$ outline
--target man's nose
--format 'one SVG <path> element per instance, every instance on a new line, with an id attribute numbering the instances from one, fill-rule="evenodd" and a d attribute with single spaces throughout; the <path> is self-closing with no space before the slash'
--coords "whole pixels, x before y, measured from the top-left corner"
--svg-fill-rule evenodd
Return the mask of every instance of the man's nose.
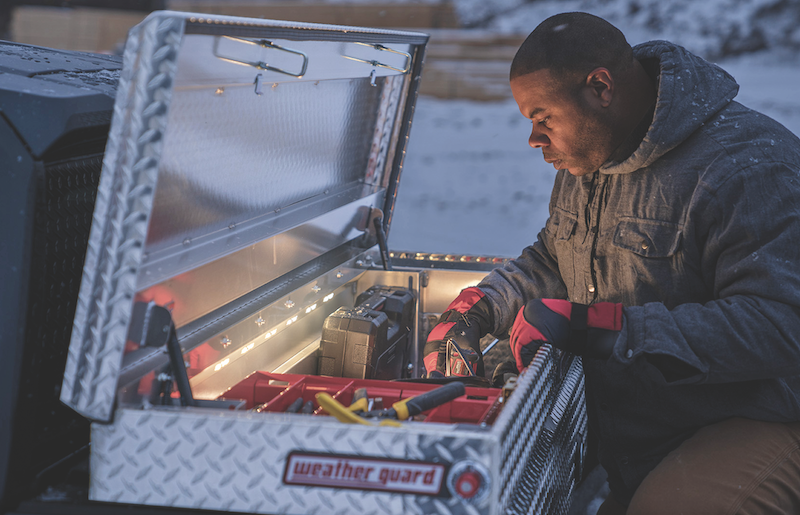
<path id="1" fill-rule="evenodd" d="M 531 133 L 529 140 L 529 145 L 534 148 L 539 148 L 544 147 L 549 145 L 549 138 L 545 135 L 543 133 L 539 132 L 534 129 Z"/>

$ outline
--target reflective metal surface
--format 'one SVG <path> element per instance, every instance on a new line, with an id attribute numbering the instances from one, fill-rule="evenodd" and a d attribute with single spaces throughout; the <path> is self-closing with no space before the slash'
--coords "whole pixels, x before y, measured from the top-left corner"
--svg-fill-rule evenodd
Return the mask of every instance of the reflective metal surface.
<path id="1" fill-rule="evenodd" d="M 121 360 L 131 314 L 137 269 L 141 261 L 157 174 L 157 168 L 167 124 L 166 111 L 171 97 L 177 52 L 183 32 L 183 19 L 151 16 L 131 31 L 126 45 L 111 129 L 109 134 L 98 191 L 60 399 L 67 405 L 88 418 L 107 421 L 111 418 Z"/>
<path id="2" fill-rule="evenodd" d="M 336 488 L 320 488 L 284 484 L 283 475 L 289 453 L 301 451 L 340 455 L 434 461 L 449 465 L 467 459 L 490 469 L 496 443 L 490 434 L 459 429 L 455 425 L 406 423 L 402 429 L 343 424 L 330 417 L 277 413 L 258 413 L 215 410 L 165 408 L 146 410 L 119 410 L 113 425 L 93 424 L 90 468 L 92 472 L 89 495 L 90 500 L 133 504 L 268 514 L 307 515 L 311 513 L 353 513 L 397 515 L 427 515 L 432 513 L 474 515 L 479 513 L 501 515 L 489 502 L 474 507 L 454 499 Z"/>
<path id="3" fill-rule="evenodd" d="M 580 476 L 585 451 L 587 419 L 582 364 L 579 357 L 565 356 L 547 344 L 540 348 L 527 370 L 520 376 L 514 393 L 493 427 L 501 442 L 501 451 L 499 481 L 503 484 L 498 503 L 503 513 L 534 515 L 565 515 L 570 508 L 570 495 Z"/>
<path id="4" fill-rule="evenodd" d="M 174 94 L 159 172 L 159 179 L 148 236 L 147 252 L 151 253 L 235 224 L 273 215 L 290 205 L 351 185 L 363 179 L 380 98 L 380 89 L 370 87 L 366 81 L 330 81 L 322 87 L 305 82 L 271 88 L 262 96 L 255 95 L 250 89 L 230 88 L 219 96 L 208 90 L 177 90 Z"/>
<path id="5" fill-rule="evenodd" d="M 465 271 L 430 269 L 424 271 L 427 276 L 427 287 L 422 289 L 420 299 L 425 312 L 434 313 L 442 313 L 458 294 L 463 289 L 471 286 L 475 286 L 486 274 L 486 272 L 478 271 L 473 272 L 469 271 Z"/>
<path id="6" fill-rule="evenodd" d="M 206 263 L 183 270 L 185 263 L 196 259 L 202 263 L 205 251 L 216 252 L 225 249 L 228 241 L 234 246 L 237 242 L 236 230 L 228 230 L 227 238 L 215 238 L 205 246 L 199 244 L 196 250 L 191 242 L 183 247 L 180 254 L 152 262 L 148 255 L 148 261 L 140 270 L 139 279 L 144 287 L 136 295 L 136 299 L 142 301 L 154 301 L 160 305 L 169 305 L 176 326 L 181 327 L 201 317 L 241 296 L 285 275 L 331 250 L 361 236 L 358 226 L 363 215 L 382 201 L 382 193 L 377 193 L 323 214 L 308 222 L 289 229 Z M 289 210 L 271 224 L 274 229 L 296 218 L 304 218 L 316 209 Z M 147 287 L 151 276 L 160 277 L 165 275 L 169 278 Z M 319 209 L 327 207 L 325 202 Z"/>
<path id="7" fill-rule="evenodd" d="M 292 71 L 300 71 L 304 61 L 301 56 L 271 48 L 250 45 L 220 36 L 201 34 L 187 34 L 184 38 L 185 44 L 178 62 L 182 71 L 176 86 L 180 87 L 217 86 L 224 87 L 234 85 L 248 86 L 249 92 L 254 93 L 252 86 L 257 75 L 261 74 L 265 85 L 304 82 L 314 82 L 324 80 L 369 78 L 374 69 L 376 77 L 402 76 L 404 72 L 374 66 L 350 60 L 344 56 L 353 56 L 367 60 L 381 60 L 395 67 L 403 68 L 408 58 L 400 54 L 392 55 L 386 52 L 364 47 L 356 42 L 289 39 L 274 36 L 274 28 L 263 29 L 261 38 L 246 38 L 257 45 L 263 39 L 307 56 L 307 67 L 301 77 L 291 77 L 280 72 L 245 66 L 229 61 L 263 62 L 275 67 Z M 394 43 L 389 45 L 393 50 L 404 53 L 412 52 L 412 46 L 407 43 Z M 295 34 L 299 39 L 302 35 Z"/>
<path id="8" fill-rule="evenodd" d="M 169 291 L 175 304 L 174 320 L 180 326 L 330 250 L 360 235 L 355 229 L 360 207 L 379 207 L 383 202 L 381 182 L 394 148 L 393 136 L 406 75 L 382 77 L 373 88 L 368 79 L 304 80 L 276 83 L 257 96 L 251 86 L 202 85 L 210 80 L 239 69 L 205 51 L 217 36 L 187 36 L 182 48 L 159 173 L 145 251 L 147 262 L 140 269 L 137 287 L 145 298 L 153 295 L 147 288 Z M 308 76 L 318 73 L 344 43 L 308 41 L 310 63 Z M 296 47 L 304 47 L 303 42 L 291 42 Z"/>
<path id="9" fill-rule="evenodd" d="M 291 283 L 301 270 L 326 273 L 332 266 L 309 265 L 328 256 L 341 256 L 342 263 L 371 242 L 363 242 L 359 222 L 371 209 L 385 205 L 387 179 L 400 164 L 396 158 L 401 124 L 410 125 L 410 112 L 405 96 L 419 72 L 420 47 L 428 38 L 420 34 L 222 17 L 200 18 L 184 13 L 156 12 L 133 30 L 126 45 L 124 66 L 98 196 L 61 400 L 92 419 L 110 420 L 133 301 L 152 300 L 171 309 L 179 330 L 227 306 L 237 310 L 237 300 L 273 283 Z M 233 63 L 213 55 L 216 49 L 290 70 L 298 63 L 282 63 L 280 58 L 297 59 L 298 55 L 276 48 L 273 44 L 297 50 L 309 57 L 302 79 Z M 373 66 L 343 58 L 343 53 L 367 58 L 378 53 L 398 60 L 392 66 L 405 68 L 408 54 L 414 58 L 415 76 Z M 224 39 L 238 48 L 225 47 L 220 36 L 272 40 L 273 45 L 255 46 Z M 357 44 L 362 42 L 389 45 L 393 53 Z M 255 58 L 239 47 L 255 50 Z"/>
<path id="10" fill-rule="evenodd" d="M 197 398 L 213 399 L 221 395 L 228 389 L 255 371 L 275 371 L 293 360 L 314 342 L 318 346 L 324 319 L 339 307 L 354 305 L 356 293 L 354 280 L 364 272 L 349 268 L 341 268 L 312 281 L 254 313 L 244 318 L 187 355 L 191 368 L 199 370 L 191 379 L 192 390 Z M 229 343 L 223 347 L 217 343 L 224 337 Z M 316 372 L 316 360 L 314 360 L 314 372 Z"/>

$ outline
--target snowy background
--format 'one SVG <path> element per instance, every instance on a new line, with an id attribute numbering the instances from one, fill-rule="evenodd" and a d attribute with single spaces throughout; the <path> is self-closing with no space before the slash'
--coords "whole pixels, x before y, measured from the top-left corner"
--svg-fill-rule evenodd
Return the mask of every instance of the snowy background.
<path id="1" fill-rule="evenodd" d="M 534 240 L 546 221 L 549 195 L 556 172 L 542 160 L 541 151 L 527 147 L 529 122 L 523 118 L 513 100 L 494 102 L 437 99 L 419 97 L 389 240 L 392 250 L 458 253 L 514 257 Z M 800 136 L 800 1 L 748 0 L 665 1 L 645 0 L 544 0 L 529 2 L 517 0 L 456 0 L 456 7 L 462 19 L 472 27 L 527 35 L 540 21 L 559 12 L 579 10 L 602 16 L 620 28 L 632 45 L 652 39 L 668 39 L 726 68 L 741 86 L 736 100 L 777 120 Z"/>

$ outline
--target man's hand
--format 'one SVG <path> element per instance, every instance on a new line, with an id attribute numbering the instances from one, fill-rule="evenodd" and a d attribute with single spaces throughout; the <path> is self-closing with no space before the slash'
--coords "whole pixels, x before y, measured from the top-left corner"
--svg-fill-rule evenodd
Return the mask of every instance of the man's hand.
<path id="1" fill-rule="evenodd" d="M 423 351 L 423 362 L 429 377 L 438 373 L 444 374 L 445 370 L 446 346 L 448 340 L 452 339 L 461 349 L 473 349 L 479 356 L 474 370 L 477 375 L 483 376 L 483 363 L 481 358 L 480 343 L 480 338 L 490 331 L 493 326 L 493 318 L 491 307 L 485 297 L 483 291 L 476 287 L 464 289 L 442 314 L 438 323 L 429 335 Z"/>
<path id="2" fill-rule="evenodd" d="M 519 312 L 511 330 L 510 345 L 520 371 L 529 365 L 540 345 L 549 343 L 558 348 L 578 355 L 601 359 L 606 359 L 610 356 L 622 326 L 623 314 L 622 304 L 605 302 L 589 306 L 556 299 L 535 299 L 528 302 Z"/>

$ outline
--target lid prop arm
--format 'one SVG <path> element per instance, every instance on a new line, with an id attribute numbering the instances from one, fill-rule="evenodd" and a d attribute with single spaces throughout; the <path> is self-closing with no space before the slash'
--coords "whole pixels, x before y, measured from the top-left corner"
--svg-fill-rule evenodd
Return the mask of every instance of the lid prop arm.
<path id="1" fill-rule="evenodd" d="M 164 367 L 162 373 L 157 374 L 154 384 L 161 382 L 159 392 L 154 388 L 151 395 L 151 402 L 156 402 L 160 399 L 160 404 L 169 404 L 173 378 L 177 384 L 182 406 L 197 406 L 192 394 L 187 372 L 176 330 L 169 309 L 152 302 L 138 302 L 134 304 L 128 337 L 130 341 L 138 343 L 141 347 L 158 348 L 166 345 L 170 364 Z"/>
<path id="2" fill-rule="evenodd" d="M 382 221 L 382 216 L 378 216 L 373 219 L 373 224 L 375 228 L 380 252 L 384 270 L 391 272 L 392 268 L 388 251 L 386 232 L 385 232 Z"/>
<path id="3" fill-rule="evenodd" d="M 180 395 L 181 406 L 195 406 L 197 405 L 193 397 L 185 364 L 175 328 L 174 324 L 170 319 L 170 334 L 167 343 L 167 347 L 173 376 L 177 384 Z"/>

